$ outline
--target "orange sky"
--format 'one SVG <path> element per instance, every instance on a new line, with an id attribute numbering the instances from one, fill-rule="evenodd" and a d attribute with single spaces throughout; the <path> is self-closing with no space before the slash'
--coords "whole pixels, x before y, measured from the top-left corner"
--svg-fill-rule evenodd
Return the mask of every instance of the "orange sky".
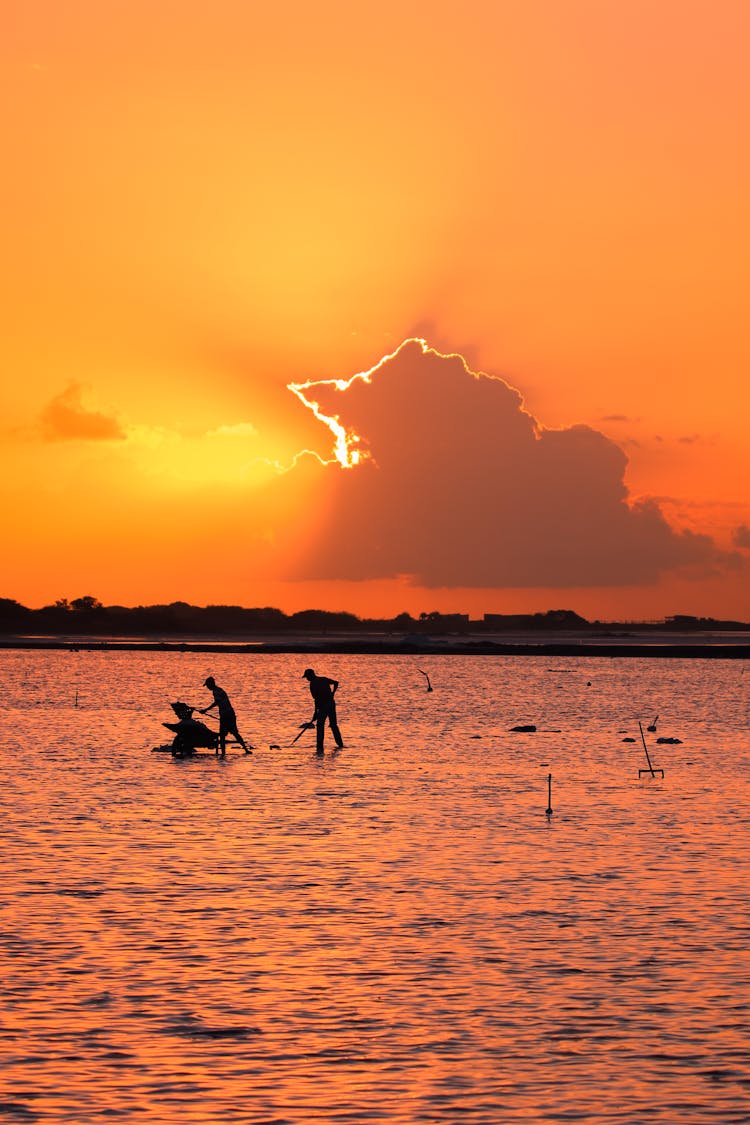
<path id="1" fill-rule="evenodd" d="M 362 614 L 439 609 L 477 613 L 568 607 L 591 616 L 659 617 L 679 612 L 750 618 L 750 468 L 747 310 L 750 74 L 746 62 L 750 8 L 739 0 L 618 0 L 376 4 L 166 0 L 26 0 L 3 15 L 0 54 L 4 88 L 2 218 L 3 469 L 1 491 L 5 539 L 2 595 L 33 606 L 86 593 L 121 604 L 175 600 L 346 609 Z M 470 371 L 443 363 L 387 364 L 372 381 L 335 394 L 335 413 L 369 445 L 370 461 L 347 470 L 296 454 L 305 448 L 331 460 L 333 437 L 286 385 L 352 378 L 416 335 L 442 354 L 461 353 Z M 537 446 L 511 445 L 519 459 L 489 456 L 528 415 Z M 598 545 L 616 523 L 619 564 L 598 562 Z M 469 410 L 478 370 L 509 384 L 482 382 L 480 413 Z M 606 486 L 592 507 L 588 487 L 601 469 Z M 356 515 L 369 502 L 374 517 L 355 532 Z M 452 516 L 439 501 L 456 482 Z M 563 477 L 571 487 L 551 502 Z"/>

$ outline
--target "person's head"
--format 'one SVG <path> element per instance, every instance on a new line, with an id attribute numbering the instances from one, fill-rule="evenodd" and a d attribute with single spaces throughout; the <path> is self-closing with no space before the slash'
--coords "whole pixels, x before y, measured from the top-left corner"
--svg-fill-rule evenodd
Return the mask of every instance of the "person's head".
<path id="1" fill-rule="evenodd" d="M 215 686 L 215 681 L 213 677 L 209 675 L 204 682 L 204 686 L 205 686 L 211 689 Z"/>
<path id="2" fill-rule="evenodd" d="M 303 678 L 310 680 L 315 677 L 314 669 L 308 668 L 303 672 Z"/>

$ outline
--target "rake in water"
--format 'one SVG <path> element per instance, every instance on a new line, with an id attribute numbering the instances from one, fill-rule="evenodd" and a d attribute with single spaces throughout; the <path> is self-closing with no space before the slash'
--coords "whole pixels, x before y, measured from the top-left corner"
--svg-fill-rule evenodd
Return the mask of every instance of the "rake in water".
<path id="1" fill-rule="evenodd" d="M 646 773 L 650 773 L 651 777 L 655 777 L 658 772 L 664 778 L 664 769 L 655 769 L 652 764 L 647 747 L 641 722 L 640 719 L 638 723 L 644 750 L 648 764 L 648 769 L 639 769 L 639 778 Z"/>

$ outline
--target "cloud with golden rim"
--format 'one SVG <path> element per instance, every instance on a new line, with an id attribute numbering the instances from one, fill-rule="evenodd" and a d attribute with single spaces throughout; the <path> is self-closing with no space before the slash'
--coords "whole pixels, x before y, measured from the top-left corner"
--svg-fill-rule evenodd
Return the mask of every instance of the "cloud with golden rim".
<path id="1" fill-rule="evenodd" d="M 499 377 L 471 371 L 462 356 L 441 354 L 417 338 L 408 340 L 372 368 L 349 379 L 328 379 L 290 385 L 290 389 L 334 436 L 333 459 L 342 469 L 329 468 L 320 480 L 321 519 L 298 578 L 362 580 L 408 575 L 416 584 L 432 587 L 559 587 L 652 584 L 666 571 L 681 570 L 703 576 L 736 562 L 704 535 L 672 529 L 655 500 L 631 498 L 625 483 L 627 459 L 619 445 L 587 425 L 547 430 L 525 408 L 521 393 Z"/>

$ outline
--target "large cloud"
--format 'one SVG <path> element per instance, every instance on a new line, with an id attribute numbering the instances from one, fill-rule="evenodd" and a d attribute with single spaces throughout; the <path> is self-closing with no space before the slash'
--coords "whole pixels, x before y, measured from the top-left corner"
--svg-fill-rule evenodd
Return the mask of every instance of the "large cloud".
<path id="1" fill-rule="evenodd" d="M 362 451 L 361 463 L 350 469 L 331 468 L 324 476 L 319 532 L 299 577 L 359 580 L 405 575 L 424 586 L 607 586 L 651 583 L 664 571 L 687 566 L 704 575 L 723 560 L 709 537 L 672 530 L 655 501 L 630 502 L 624 480 L 627 459 L 619 446 L 586 425 L 547 431 L 525 410 L 520 394 L 500 378 L 470 372 L 461 357 L 441 355 L 412 339 L 368 373 L 347 382 L 326 381 L 301 387 L 303 396 L 360 438 L 348 443 Z"/>

